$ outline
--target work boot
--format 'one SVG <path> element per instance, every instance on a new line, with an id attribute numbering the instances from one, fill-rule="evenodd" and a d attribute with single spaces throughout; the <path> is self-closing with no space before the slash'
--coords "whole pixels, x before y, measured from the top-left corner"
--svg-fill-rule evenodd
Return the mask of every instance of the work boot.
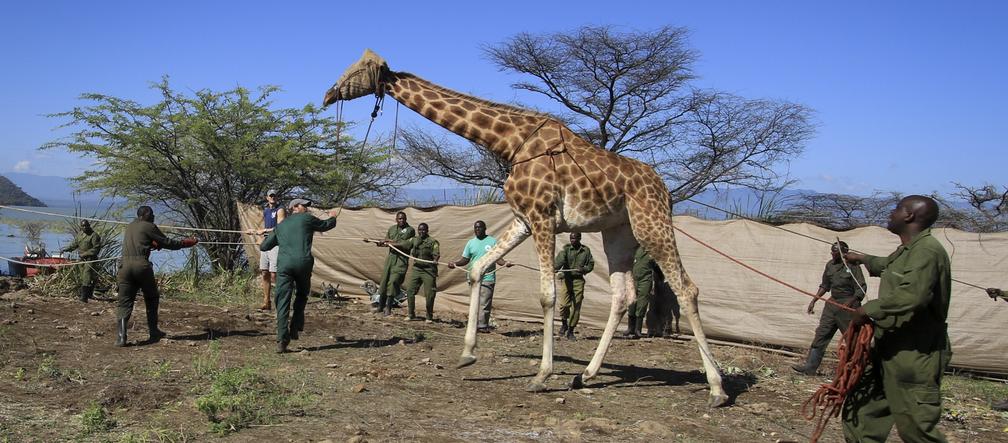
<path id="1" fill-rule="evenodd" d="M 566 336 L 566 334 L 568 330 L 567 320 L 566 318 L 562 318 L 562 322 L 561 327 L 558 332 L 559 337 L 560 336 Z"/>
<path id="2" fill-rule="evenodd" d="M 280 354 L 285 353 L 287 352 L 287 348 L 289 344 L 289 340 L 288 339 L 284 339 L 282 340 L 277 342 L 277 348 L 276 353 Z"/>
<path id="3" fill-rule="evenodd" d="M 574 333 L 574 329 L 575 328 L 571 327 L 566 330 L 565 338 L 572 341 L 576 340 Z"/>
<path id="4" fill-rule="evenodd" d="M 155 343 L 159 341 L 167 335 L 158 328 L 158 314 L 156 310 L 147 310 L 147 324 L 149 332 L 149 343 Z"/>
<path id="5" fill-rule="evenodd" d="M 127 340 L 127 326 L 128 318 L 121 318 L 123 319 L 118 319 L 116 324 L 117 328 L 117 338 L 114 346 L 121 347 L 126 346 Z"/>
<path id="6" fill-rule="evenodd" d="M 992 410 L 999 411 L 1008 411 L 1008 399 L 1007 399 L 998 403 L 994 403 L 991 407 Z"/>
<path id="7" fill-rule="evenodd" d="M 824 348 L 810 348 L 807 359 L 804 365 L 797 364 L 792 366 L 793 370 L 804 375 L 813 376 L 817 375 L 817 370 L 820 365 L 824 355 Z"/>
<path id="8" fill-rule="evenodd" d="M 644 323 L 645 317 L 639 315 L 636 319 L 633 338 L 638 339 L 642 337 L 643 333 L 642 331 Z"/>
<path id="9" fill-rule="evenodd" d="M 635 334 L 636 318 L 634 315 L 628 315 L 627 325 L 627 329 L 622 335 L 623 337 L 630 338 L 634 338 Z"/>

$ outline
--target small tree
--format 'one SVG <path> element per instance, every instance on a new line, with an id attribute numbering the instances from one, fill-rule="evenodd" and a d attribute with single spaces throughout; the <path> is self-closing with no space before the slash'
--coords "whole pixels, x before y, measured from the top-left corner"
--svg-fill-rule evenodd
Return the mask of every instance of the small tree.
<path id="1" fill-rule="evenodd" d="M 302 108 L 273 108 L 271 98 L 279 88 L 266 85 L 255 93 L 240 87 L 222 92 L 199 90 L 187 95 L 171 90 L 167 78 L 152 86 L 160 95 L 160 102 L 145 106 L 132 100 L 93 93 L 85 94 L 80 98 L 90 104 L 51 116 L 68 120 L 62 125 L 78 131 L 68 138 L 46 144 L 42 149 L 60 148 L 96 159 L 92 168 L 75 178 L 84 189 L 102 191 L 108 195 L 127 196 L 131 205 L 152 204 L 168 212 L 169 218 L 192 227 L 231 230 L 240 229 L 236 203 L 258 203 L 269 188 L 314 198 L 327 205 L 341 204 L 346 198 L 388 195 L 410 180 L 403 167 L 391 167 L 397 161 L 386 146 L 362 149 L 341 135 L 342 123 L 321 114 L 321 110 L 309 104 Z M 207 245 L 208 254 L 217 266 L 232 269 L 242 250 L 225 245 Z M 234 233 L 203 232 L 199 236 L 203 241 L 234 242 L 241 238 Z"/>

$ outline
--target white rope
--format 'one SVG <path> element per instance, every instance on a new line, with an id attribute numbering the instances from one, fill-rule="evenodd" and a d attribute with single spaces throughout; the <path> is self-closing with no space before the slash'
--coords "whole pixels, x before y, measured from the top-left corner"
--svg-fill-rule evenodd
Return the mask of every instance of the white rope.
<path id="1" fill-rule="evenodd" d="M 62 263 L 54 264 L 34 263 L 21 261 L 6 257 L 0 256 L 0 259 L 10 262 L 25 265 L 36 267 L 50 267 L 55 268 L 79 265 L 85 264 L 102 262 L 120 259 L 122 257 L 113 257 L 87 261 L 81 261 Z M 48 258 L 57 258 L 55 257 L 45 257 Z"/>
<path id="2" fill-rule="evenodd" d="M 110 220 L 97 218 L 55 213 L 14 207 L 0 204 L 0 208 L 30 213 L 80 220 L 86 220 L 98 222 L 120 224 L 126 225 L 132 222 Z M 210 232 L 233 233 L 245 234 L 247 231 L 206 228 L 201 228 L 166 225 L 158 225 L 159 228 L 165 230 L 178 230 L 197 231 Z"/>

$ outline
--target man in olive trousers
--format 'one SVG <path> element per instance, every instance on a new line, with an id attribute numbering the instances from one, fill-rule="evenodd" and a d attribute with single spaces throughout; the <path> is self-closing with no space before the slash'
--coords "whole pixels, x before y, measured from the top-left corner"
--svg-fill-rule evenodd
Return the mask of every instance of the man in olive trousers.
<path id="1" fill-rule="evenodd" d="M 98 260 L 102 246 L 101 242 L 101 238 L 98 233 L 94 232 L 88 220 L 81 220 L 80 224 L 81 230 L 81 234 L 76 237 L 73 242 L 59 252 L 68 252 L 76 250 L 81 261 L 85 262 Z M 97 269 L 97 263 L 85 263 L 78 266 L 78 276 L 80 285 L 79 292 L 79 300 L 86 303 L 92 297 L 98 274 Z"/>
<path id="2" fill-rule="evenodd" d="M 942 245 L 931 234 L 931 227 L 938 217 L 939 209 L 935 201 L 927 196 L 912 195 L 901 199 L 889 216 L 888 229 L 900 237 L 901 245 L 887 257 L 880 257 L 851 252 L 846 253 L 846 260 L 851 263 L 863 263 L 871 276 L 880 276 L 879 297 L 858 307 L 851 324 L 861 325 L 871 321 L 875 324 L 874 343 L 869 362 L 862 377 L 847 397 L 842 410 L 844 436 L 850 442 L 885 442 L 894 424 L 903 442 L 946 442 L 945 437 L 937 428 L 942 412 L 940 386 L 943 372 L 952 356 L 946 324 L 951 292 L 950 259 Z"/>
<path id="3" fill-rule="evenodd" d="M 160 295 L 154 275 L 152 264 L 149 259 L 151 250 L 167 249 L 174 250 L 195 246 L 199 241 L 194 238 L 186 238 L 181 241 L 167 238 L 154 223 L 154 212 L 149 206 L 140 206 L 137 211 L 137 218 L 126 227 L 122 243 L 122 259 L 117 274 L 118 291 L 117 332 L 116 346 L 127 346 L 127 324 L 133 310 L 135 298 L 139 289 L 143 291 L 150 342 L 157 342 L 166 335 L 158 327 L 158 311 Z"/>
<path id="4" fill-rule="evenodd" d="M 311 203 L 308 199 L 296 198 L 289 203 L 293 213 L 277 224 L 260 246 L 260 251 L 265 252 L 279 246 L 277 261 L 277 280 L 274 292 L 274 304 L 276 309 L 277 327 L 277 353 L 284 353 L 292 339 L 297 340 L 304 327 L 304 313 L 309 293 L 314 260 L 311 251 L 314 232 L 326 232 L 336 226 L 337 208 L 329 211 L 330 218 L 322 220 L 306 212 Z M 293 311 L 291 316 L 291 295 L 293 289 L 294 294 Z"/>

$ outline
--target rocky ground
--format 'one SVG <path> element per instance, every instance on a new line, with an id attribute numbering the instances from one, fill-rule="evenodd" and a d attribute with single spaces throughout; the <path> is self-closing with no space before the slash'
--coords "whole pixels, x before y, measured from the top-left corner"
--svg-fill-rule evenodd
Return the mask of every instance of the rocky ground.
<path id="1" fill-rule="evenodd" d="M 765 351 L 715 345 L 713 352 L 725 371 L 725 386 L 733 400 L 727 407 L 707 409 L 707 386 L 694 342 L 674 339 L 616 340 L 599 375 L 578 391 L 565 388 L 589 361 L 600 331 L 586 330 L 578 341 L 556 340 L 555 372 L 547 393 L 529 394 L 523 388 L 537 371 L 542 335 L 538 324 L 500 321 L 493 333 L 479 335 L 478 362 L 469 368 L 453 369 L 462 345 L 462 315 L 444 312 L 434 324 L 374 316 L 362 300 L 333 304 L 311 299 L 306 330 L 288 354 L 275 354 L 274 317 L 248 306 L 220 306 L 167 299 L 162 301 L 162 327 L 170 338 L 147 345 L 142 301 L 138 300 L 130 331 L 131 346 L 114 348 L 114 305 L 110 297 L 84 304 L 67 297 L 45 296 L 24 288 L 0 294 L 0 441 L 465 441 L 744 441 L 749 442 L 808 441 L 813 426 L 801 417 L 800 406 L 826 377 L 809 378 L 792 375 L 793 358 Z M 945 418 L 940 426 L 953 441 L 1008 441 L 1008 414 L 990 411 L 989 404 L 1008 395 L 1005 383 L 951 376 L 944 387 Z M 821 441 L 843 441 L 838 423 L 833 419 Z"/>

